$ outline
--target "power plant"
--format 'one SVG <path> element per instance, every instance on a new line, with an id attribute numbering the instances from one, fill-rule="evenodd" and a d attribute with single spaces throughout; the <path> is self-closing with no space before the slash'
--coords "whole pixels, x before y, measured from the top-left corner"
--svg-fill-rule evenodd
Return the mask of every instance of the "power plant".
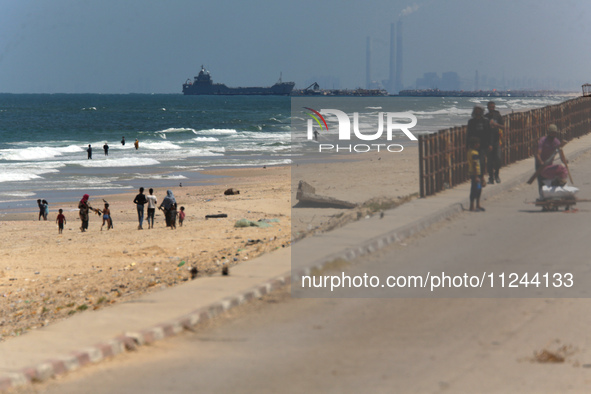
<path id="1" fill-rule="evenodd" d="M 384 81 L 384 85 L 390 94 L 398 93 L 399 91 L 403 89 L 402 76 L 403 66 L 403 48 L 402 25 L 402 21 L 400 20 L 396 23 L 392 23 L 390 27 L 389 65 L 389 76 L 387 81 Z M 370 89 L 374 88 L 371 76 L 371 57 L 372 51 L 371 38 L 367 36 L 366 43 L 366 89 Z"/>

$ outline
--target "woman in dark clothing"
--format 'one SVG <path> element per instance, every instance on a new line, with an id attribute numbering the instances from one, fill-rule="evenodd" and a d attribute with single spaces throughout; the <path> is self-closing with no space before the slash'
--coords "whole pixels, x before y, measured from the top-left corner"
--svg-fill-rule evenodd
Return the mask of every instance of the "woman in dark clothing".
<path id="1" fill-rule="evenodd" d="M 176 228 L 175 224 L 176 220 L 176 212 L 177 204 L 173 193 L 171 189 L 167 190 L 167 196 L 163 200 L 159 208 L 163 210 L 165 214 L 166 221 L 166 225 L 172 229 Z"/>

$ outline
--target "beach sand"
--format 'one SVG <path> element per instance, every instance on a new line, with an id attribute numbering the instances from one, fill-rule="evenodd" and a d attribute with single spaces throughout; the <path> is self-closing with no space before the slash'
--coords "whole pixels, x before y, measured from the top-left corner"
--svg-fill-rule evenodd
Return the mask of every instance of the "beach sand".
<path id="1" fill-rule="evenodd" d="M 278 248 L 289 247 L 293 233 L 301 237 L 324 231 L 379 211 L 387 205 L 349 209 L 293 207 L 297 202 L 295 197 L 298 181 L 303 180 L 316 187 L 316 193 L 362 204 L 368 201 L 401 201 L 404 197 L 418 192 L 418 162 L 416 146 L 399 153 L 358 154 L 343 161 L 295 166 L 206 171 L 217 176 L 215 185 L 172 187 L 179 207 L 185 206 L 186 217 L 184 225 L 174 230 L 166 228 L 162 211 L 157 211 L 155 227 L 149 230 L 145 220 L 143 230 L 138 230 L 137 211 L 132 201 L 137 192 L 105 196 L 91 194 L 90 203 L 95 208 L 103 208 L 103 198 L 109 201 L 115 229 L 100 231 L 102 217 L 91 213 L 89 231 L 81 233 L 76 200 L 64 205 L 51 204 L 48 221 L 37 221 L 37 213 L 4 213 L 0 218 L 0 314 L 0 342 L 78 313 L 86 313 L 154 291 L 191 280 L 189 268 L 196 267 L 200 275 L 220 275 L 223 265 L 232 266 Z M 235 222 L 241 219 L 256 221 L 268 219 L 270 227 L 234 227 Z M 63 208 L 67 221 L 63 234 L 59 235 L 55 219 L 59 208 Z M 227 218 L 205 220 L 205 215 L 227 213 Z M 230 187 L 239 190 L 241 194 L 226 196 L 222 193 Z M 166 194 L 165 188 L 154 191 L 160 203 Z"/>

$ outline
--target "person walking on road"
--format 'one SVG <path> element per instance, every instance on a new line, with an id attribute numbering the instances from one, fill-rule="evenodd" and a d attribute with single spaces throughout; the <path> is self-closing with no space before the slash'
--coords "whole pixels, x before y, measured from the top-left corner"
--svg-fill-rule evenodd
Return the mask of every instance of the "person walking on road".
<path id="1" fill-rule="evenodd" d="M 472 117 L 468 122 L 466 138 L 468 142 L 474 137 L 478 138 L 480 147 L 478 147 L 480 167 L 480 175 L 483 176 L 486 168 L 486 158 L 490 144 L 490 121 L 484 117 L 484 109 L 480 106 L 474 106 L 472 113 Z"/>
<path id="2" fill-rule="evenodd" d="M 503 131 L 503 120 L 500 112 L 495 109 L 495 103 L 491 100 L 487 105 L 488 112 L 485 116 L 490 122 L 490 145 L 488 149 L 488 163 L 489 183 L 492 184 L 501 182 L 499 175 L 501 164 L 502 143 Z"/>

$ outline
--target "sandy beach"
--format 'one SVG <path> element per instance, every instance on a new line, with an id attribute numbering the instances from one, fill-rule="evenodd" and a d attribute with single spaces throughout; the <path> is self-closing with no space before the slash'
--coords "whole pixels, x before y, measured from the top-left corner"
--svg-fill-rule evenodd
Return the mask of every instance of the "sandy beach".
<path id="1" fill-rule="evenodd" d="M 220 275 L 223 265 L 232 266 L 278 248 L 289 247 L 293 232 L 308 235 L 331 228 L 376 212 L 362 205 L 368 201 L 397 201 L 418 191 L 418 163 L 415 146 L 400 153 L 359 154 L 343 161 L 293 166 L 207 171 L 219 177 L 213 185 L 172 187 L 179 207 L 185 206 L 186 217 L 184 225 L 174 230 L 166 228 L 162 211 L 156 212 L 155 228 L 139 230 L 136 209 L 132 201 L 137 192 L 107 196 L 91 195 L 90 201 L 93 208 L 102 208 L 103 198 L 109 201 L 115 229 L 101 231 L 102 218 L 95 214 L 90 217 L 89 231 L 81 233 L 76 200 L 64 205 L 51 204 L 48 221 L 37 221 L 37 213 L 5 213 L 0 220 L 0 241 L 4 246 L 0 252 L 0 340 L 6 340 L 77 313 L 89 313 L 93 310 L 191 280 L 190 267 L 196 267 L 199 275 Z M 354 209 L 291 207 L 296 205 L 295 193 L 299 179 L 316 186 L 317 193 L 358 203 L 362 207 Z M 252 221 L 267 220 L 269 227 L 234 227 L 240 218 Z M 59 208 L 63 208 L 67 221 L 63 234 L 59 235 L 55 219 Z M 205 215 L 228 214 L 227 218 L 205 220 Z M 160 203 L 167 192 L 164 188 L 154 191 Z M 241 194 L 225 196 L 224 191 L 230 187 L 239 190 Z"/>

